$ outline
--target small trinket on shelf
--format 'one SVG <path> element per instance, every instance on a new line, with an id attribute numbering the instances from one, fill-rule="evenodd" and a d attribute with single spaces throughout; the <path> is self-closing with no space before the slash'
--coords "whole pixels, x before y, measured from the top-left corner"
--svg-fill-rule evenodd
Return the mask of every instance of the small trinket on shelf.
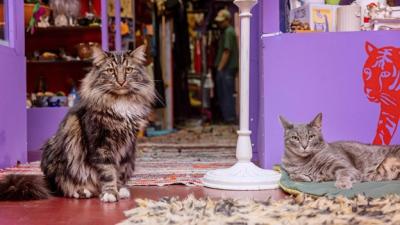
<path id="1" fill-rule="evenodd" d="M 37 26 L 41 28 L 45 28 L 50 26 L 49 19 L 49 17 L 47 16 L 42 16 L 41 18 L 40 16 L 40 20 L 37 25 Z"/>
<path id="2" fill-rule="evenodd" d="M 78 100 L 78 94 L 76 89 L 75 86 L 73 86 L 70 93 L 69 94 L 67 98 L 67 103 L 68 107 L 73 107 L 76 103 Z"/>
<path id="3" fill-rule="evenodd" d="M 50 0 L 49 5 L 52 10 L 55 17 L 55 25 L 58 26 L 76 26 L 77 24 L 77 20 L 80 14 L 80 10 L 81 6 L 79 0 Z"/>

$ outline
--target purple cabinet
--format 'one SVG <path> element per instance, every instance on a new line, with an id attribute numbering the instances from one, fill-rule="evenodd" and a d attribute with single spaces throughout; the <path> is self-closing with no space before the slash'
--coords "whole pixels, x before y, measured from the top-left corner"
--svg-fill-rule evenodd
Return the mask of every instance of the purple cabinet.
<path id="1" fill-rule="evenodd" d="M 369 143 L 373 141 L 376 134 L 381 105 L 373 102 L 369 101 L 364 91 L 363 66 L 368 57 L 365 47 L 367 41 L 379 48 L 386 46 L 395 46 L 400 47 L 399 39 L 400 31 L 380 31 L 378 32 L 313 33 L 305 34 L 286 34 L 262 38 L 262 70 L 260 76 L 261 84 L 260 91 L 263 97 L 259 102 L 261 119 L 258 134 L 258 147 L 260 160 L 263 167 L 270 168 L 275 164 L 280 163 L 283 151 L 283 130 L 278 119 L 278 115 L 283 115 L 289 120 L 297 123 L 310 121 L 318 112 L 323 112 L 323 132 L 327 141 L 351 140 Z M 397 131 L 390 142 L 400 144 L 400 135 Z M 397 72 L 400 67 L 400 62 L 392 64 Z M 398 72 L 392 76 L 400 76 Z"/>
<path id="2" fill-rule="evenodd" d="M 28 149 L 28 161 L 35 161 L 40 160 L 41 153 L 40 150 L 41 146 L 52 136 L 54 135 L 57 130 L 60 123 L 68 111 L 69 107 L 56 107 L 52 108 L 48 107 L 42 108 L 34 108 L 28 109 L 27 116 L 27 125 L 28 143 L 27 141 Z"/>
<path id="3" fill-rule="evenodd" d="M 0 19 L 6 22 L 0 28 L 1 32 L 0 49 L 0 136 L 0 168 L 15 165 L 17 161 L 24 162 L 27 160 L 27 154 L 26 109 L 26 81 L 25 72 L 26 68 L 24 50 L 24 22 L 23 1 L 16 1 L 4 0 L 2 6 L 4 13 L 4 17 Z"/>

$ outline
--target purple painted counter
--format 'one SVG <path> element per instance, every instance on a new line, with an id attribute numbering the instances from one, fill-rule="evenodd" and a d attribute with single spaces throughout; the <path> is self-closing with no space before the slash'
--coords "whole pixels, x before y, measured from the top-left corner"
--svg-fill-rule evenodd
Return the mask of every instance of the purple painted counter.
<path id="1" fill-rule="evenodd" d="M 66 114 L 69 108 L 67 107 L 58 107 L 50 108 L 44 107 L 46 108 L 31 108 L 27 110 L 27 120 L 28 142 L 28 149 L 29 161 L 37 160 L 40 155 L 39 150 L 46 140 L 53 136 L 57 130 L 60 123 Z"/>
<path id="2" fill-rule="evenodd" d="M 25 162 L 27 158 L 26 127 L 26 69 L 24 49 L 24 12 L 23 1 L 7 1 L 6 7 L 4 7 L 6 17 L 6 25 L 1 28 L 5 28 L 9 38 L 9 43 L 5 45 L 3 41 L 0 45 L 0 133 L 0 168 L 16 165 L 17 161 Z"/>
<path id="3" fill-rule="evenodd" d="M 16 165 L 17 161 L 26 162 L 27 158 L 26 145 L 26 136 L 27 138 L 26 127 L 25 92 L 26 88 L 25 69 L 26 69 L 24 56 L 20 56 L 6 57 L 0 56 L 1 63 L 0 64 L 1 68 L 0 77 L 0 168 Z M 16 57 L 20 58 L 16 61 Z"/>
<path id="4" fill-rule="evenodd" d="M 271 168 L 274 164 L 279 163 L 283 152 L 283 130 L 278 119 L 278 115 L 283 115 L 289 120 L 297 123 L 310 121 L 319 112 L 323 112 L 323 132 L 327 141 L 345 140 L 352 140 L 371 143 L 375 135 L 380 111 L 380 105 L 369 102 L 364 92 L 362 76 L 363 66 L 367 56 L 365 49 L 366 40 L 378 47 L 389 46 L 400 46 L 399 38 L 400 32 L 396 31 L 376 32 L 319 33 L 301 34 L 286 34 L 262 39 L 263 48 L 262 71 L 261 77 L 262 85 L 260 92 L 263 97 L 260 101 L 260 125 L 258 135 L 258 147 L 261 166 L 265 168 Z M 396 134 L 392 139 L 392 143 L 400 144 L 400 135 Z M 400 65 L 396 65 L 398 69 Z"/>

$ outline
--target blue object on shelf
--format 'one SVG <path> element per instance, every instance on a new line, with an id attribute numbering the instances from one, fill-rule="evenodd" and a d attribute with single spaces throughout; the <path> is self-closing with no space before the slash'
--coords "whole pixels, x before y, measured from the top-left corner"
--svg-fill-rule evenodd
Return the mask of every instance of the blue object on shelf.
<path id="1" fill-rule="evenodd" d="M 74 84 L 68 96 L 68 106 L 71 107 L 76 104 L 79 100 L 80 97 L 76 88 Z"/>
<path id="2" fill-rule="evenodd" d="M 172 133 L 176 131 L 175 129 L 158 130 L 156 130 L 152 127 L 150 127 L 146 129 L 146 136 L 150 137 L 161 136 L 166 135 Z"/>

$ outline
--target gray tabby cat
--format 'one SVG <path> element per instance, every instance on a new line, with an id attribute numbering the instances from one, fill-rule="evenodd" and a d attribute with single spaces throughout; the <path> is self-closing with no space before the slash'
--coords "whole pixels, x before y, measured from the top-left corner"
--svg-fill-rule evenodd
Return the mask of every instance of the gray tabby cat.
<path id="1" fill-rule="evenodd" d="M 134 156 L 136 140 L 136 136 L 139 130 L 145 123 L 155 97 L 154 84 L 147 74 L 144 66 L 145 58 L 145 47 L 142 46 L 131 52 L 123 53 L 107 53 L 98 49 L 94 51 L 93 67 L 83 80 L 80 92 L 81 100 L 68 113 L 62 122 L 55 136 L 50 139 L 43 147 L 41 166 L 49 190 L 68 197 L 79 198 L 88 198 L 98 195 L 103 202 L 114 202 L 121 198 L 127 198 L 130 194 L 125 184 L 134 171 Z M 0 184 L 0 199 L 13 199 L 7 196 L 19 196 L 14 193 L 26 187 L 14 186 L 16 178 L 10 177 Z M 49 195 L 38 181 L 30 185 L 32 194 L 26 198 L 30 199 L 38 199 L 45 198 Z M 22 176 L 20 180 L 30 178 Z"/>
<path id="2" fill-rule="evenodd" d="M 307 124 L 302 124 L 296 125 L 289 122 L 281 116 L 280 119 L 284 129 L 284 136 L 285 150 L 283 160 L 283 166 L 293 180 L 298 181 L 313 181 L 317 182 L 326 181 L 334 181 L 337 188 L 344 189 L 348 189 L 352 187 L 353 183 L 365 181 L 382 181 L 399 179 L 400 167 L 400 146 L 387 146 L 369 145 L 356 142 L 337 142 L 329 143 L 325 142 L 321 131 L 322 123 L 322 114 L 318 114 L 313 121 Z"/>

